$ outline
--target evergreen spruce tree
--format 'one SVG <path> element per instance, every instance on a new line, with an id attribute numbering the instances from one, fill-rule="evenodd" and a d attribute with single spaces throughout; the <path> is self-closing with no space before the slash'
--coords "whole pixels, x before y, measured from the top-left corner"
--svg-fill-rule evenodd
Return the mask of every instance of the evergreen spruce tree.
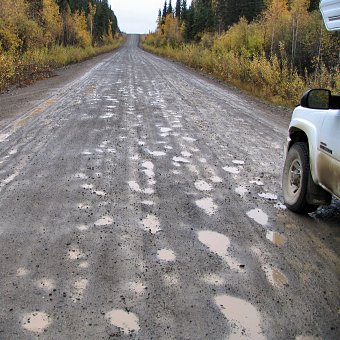
<path id="1" fill-rule="evenodd" d="M 177 0 L 176 2 L 175 15 L 176 18 L 181 19 L 181 9 L 182 3 L 181 5 L 181 0 Z"/>
<path id="2" fill-rule="evenodd" d="M 161 9 L 159 9 L 158 14 L 157 24 L 157 28 L 160 29 L 162 24 L 164 23 L 163 20 L 162 16 L 162 12 Z"/>
<path id="3" fill-rule="evenodd" d="M 214 14 L 215 21 L 214 28 L 218 33 L 220 33 L 225 30 L 226 30 L 227 16 L 227 1 L 225 0 L 212 0 L 212 7 Z"/>
<path id="4" fill-rule="evenodd" d="M 181 18 L 185 23 L 187 19 L 187 14 L 188 10 L 187 8 L 187 4 L 186 0 L 182 0 L 181 11 Z"/>
<path id="5" fill-rule="evenodd" d="M 162 16 L 163 20 L 164 20 L 167 14 L 168 6 L 167 5 L 167 1 L 165 0 L 165 3 L 164 4 Z"/>
<path id="6" fill-rule="evenodd" d="M 57 5 L 58 3 L 61 12 L 63 13 L 65 12 L 68 5 L 68 0 L 57 0 Z"/>
<path id="7" fill-rule="evenodd" d="M 214 14 L 212 8 L 212 4 L 211 0 L 198 0 L 194 2 L 195 6 L 194 7 L 194 17 L 193 28 L 194 36 L 198 37 L 199 33 L 202 33 L 208 31 L 213 31 L 214 29 Z"/>
<path id="8" fill-rule="evenodd" d="M 192 3 L 186 13 L 185 30 L 185 40 L 187 41 L 191 41 L 193 40 L 195 35 L 194 26 L 194 16 L 195 8 L 193 4 Z"/>
<path id="9" fill-rule="evenodd" d="M 307 10 L 312 11 L 317 10 L 319 9 L 319 5 L 320 1 L 318 0 L 311 0 L 310 3 L 309 9 Z"/>
<path id="10" fill-rule="evenodd" d="M 167 11 L 167 14 L 172 14 L 173 12 L 173 10 L 171 0 L 169 2 L 169 3 Z"/>
<path id="11" fill-rule="evenodd" d="M 227 27 L 233 24 L 238 22 L 241 17 L 245 17 L 249 21 L 253 20 L 261 13 L 264 8 L 264 4 L 265 0 L 238 0 L 237 2 L 229 0 L 226 1 L 227 5 L 226 8 L 227 14 L 226 19 Z"/>

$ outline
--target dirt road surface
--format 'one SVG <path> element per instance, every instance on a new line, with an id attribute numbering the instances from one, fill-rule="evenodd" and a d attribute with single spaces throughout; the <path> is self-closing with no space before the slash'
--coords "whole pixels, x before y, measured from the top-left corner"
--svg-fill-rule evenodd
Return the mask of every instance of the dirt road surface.
<path id="1" fill-rule="evenodd" d="M 131 36 L 120 50 L 59 71 L 55 77 L 22 89 L 14 89 L 0 97 L 0 339 L 108 339 L 113 338 L 154 339 L 339 339 L 340 304 L 339 281 L 340 206 L 339 200 L 311 215 L 297 216 L 283 207 L 280 181 L 283 159 L 283 145 L 290 116 L 286 110 L 264 104 L 234 89 L 223 86 L 184 67 L 144 52 L 138 48 L 138 36 Z"/>

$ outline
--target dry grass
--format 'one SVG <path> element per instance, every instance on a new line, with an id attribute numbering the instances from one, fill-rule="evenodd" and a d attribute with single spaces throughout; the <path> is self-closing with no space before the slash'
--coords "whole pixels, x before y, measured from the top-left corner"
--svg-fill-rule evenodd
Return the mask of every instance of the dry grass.
<path id="1" fill-rule="evenodd" d="M 177 47 L 173 47 L 168 44 L 154 44 L 150 38 L 142 40 L 142 47 L 148 51 L 183 63 L 193 68 L 204 72 L 222 81 L 232 84 L 265 100 L 277 104 L 292 107 L 298 103 L 302 94 L 309 88 L 316 87 L 323 87 L 331 89 L 335 92 L 340 92 L 340 75 L 330 71 L 321 65 L 320 69 L 312 75 L 304 77 L 290 70 L 286 62 L 274 57 L 270 60 L 264 55 L 250 56 L 247 50 L 241 50 L 241 52 L 236 52 L 232 50 L 227 50 L 215 49 L 209 46 L 205 47 L 201 44 L 183 44 Z"/>

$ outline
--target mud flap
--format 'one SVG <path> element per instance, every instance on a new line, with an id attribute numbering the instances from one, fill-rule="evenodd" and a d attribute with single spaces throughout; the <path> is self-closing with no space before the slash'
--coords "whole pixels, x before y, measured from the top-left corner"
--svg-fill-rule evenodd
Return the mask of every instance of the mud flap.
<path id="1" fill-rule="evenodd" d="M 306 197 L 308 204 L 315 205 L 328 205 L 330 204 L 333 196 L 321 187 L 315 184 L 312 178 L 311 174 L 309 174 L 307 190 Z"/>

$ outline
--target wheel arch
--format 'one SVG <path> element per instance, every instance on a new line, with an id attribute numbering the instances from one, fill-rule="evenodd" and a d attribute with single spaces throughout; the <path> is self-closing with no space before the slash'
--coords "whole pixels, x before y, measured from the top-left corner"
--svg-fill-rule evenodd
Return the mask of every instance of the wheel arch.
<path id="1" fill-rule="evenodd" d="M 319 179 L 317 175 L 316 163 L 317 149 L 317 133 L 314 126 L 307 125 L 307 129 L 296 126 L 291 126 L 289 129 L 289 140 L 287 148 L 288 151 L 292 145 L 298 142 L 303 142 L 307 144 L 309 153 L 309 159 L 311 174 L 313 180 L 315 184 L 319 185 Z"/>
<path id="2" fill-rule="evenodd" d="M 298 128 L 294 127 L 293 127 L 289 130 L 289 134 L 290 140 L 288 147 L 288 151 L 290 149 L 292 145 L 298 142 L 304 142 L 308 144 L 309 146 L 309 142 L 307 134 L 302 130 Z"/>

